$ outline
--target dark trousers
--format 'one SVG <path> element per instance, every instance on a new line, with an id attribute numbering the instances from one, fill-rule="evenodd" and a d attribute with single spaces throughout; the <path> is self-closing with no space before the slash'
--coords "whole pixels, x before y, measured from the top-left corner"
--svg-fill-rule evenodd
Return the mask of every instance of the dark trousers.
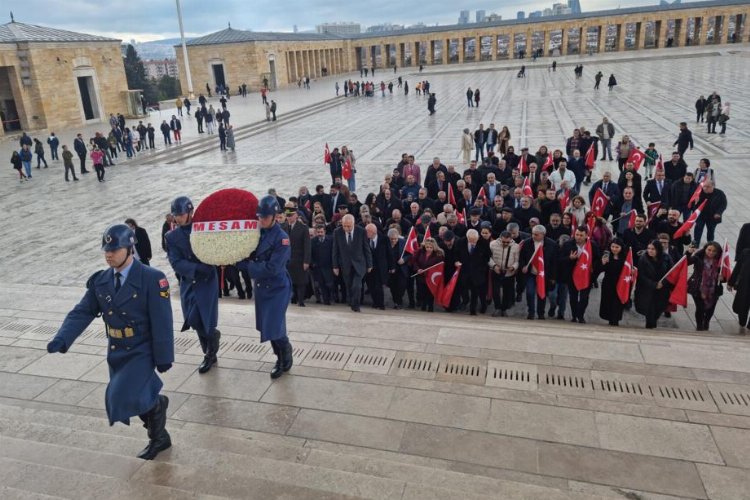
<path id="1" fill-rule="evenodd" d="M 383 284 L 380 273 L 377 269 L 374 269 L 366 275 L 366 280 L 367 286 L 375 307 L 384 307 L 384 297 Z"/>
<path id="2" fill-rule="evenodd" d="M 388 286 L 390 290 L 392 299 L 395 305 L 399 306 L 403 306 L 403 296 L 405 291 L 406 285 L 406 277 L 398 270 L 389 275 Z"/>
<path id="3" fill-rule="evenodd" d="M 487 291 L 487 283 L 477 284 L 467 284 L 462 289 L 463 300 L 464 304 L 468 302 L 470 313 L 475 314 L 476 312 L 477 300 L 480 304 L 480 310 L 482 313 L 486 311 L 487 305 L 486 293 Z"/>
<path id="4" fill-rule="evenodd" d="M 79 153 L 80 164 L 80 168 L 81 174 L 87 173 L 87 171 L 85 167 L 86 159 L 86 155 L 84 154 L 82 155 Z"/>
<path id="5" fill-rule="evenodd" d="M 46 169 L 48 166 L 47 162 L 44 156 L 44 154 L 37 154 L 37 168 L 40 168 L 41 163 L 43 162 L 45 166 Z"/>
<path id="6" fill-rule="evenodd" d="M 477 160 L 477 162 L 480 158 L 484 161 L 484 143 L 480 143 L 475 141 L 475 160 Z"/>
<path id="7" fill-rule="evenodd" d="M 361 294 L 363 277 L 356 272 L 353 268 L 345 271 L 343 275 L 347 296 L 349 300 L 349 305 L 352 307 L 359 307 Z"/>
<path id="8" fill-rule="evenodd" d="M 718 223 L 716 220 L 712 220 L 706 221 L 701 217 L 699 216 L 695 223 L 694 230 L 694 240 L 698 245 L 702 238 L 704 229 L 708 230 L 707 231 L 707 241 L 714 241 L 715 234 L 715 230 Z"/>
<path id="9" fill-rule="evenodd" d="M 65 180 L 68 181 L 69 179 L 69 171 L 72 176 L 74 180 L 77 180 L 74 167 L 72 164 L 66 164 L 65 167 Z"/>
<path id="10" fill-rule="evenodd" d="M 406 291 L 409 303 L 409 307 L 414 308 L 416 303 L 415 298 L 415 289 L 416 279 L 409 276 L 406 280 Z"/>
<path id="11" fill-rule="evenodd" d="M 509 277 L 493 274 L 492 279 L 492 290 L 494 307 L 497 310 L 505 311 L 511 308 L 514 303 L 514 276 Z"/>
<path id="12" fill-rule="evenodd" d="M 546 299 L 542 299 L 537 295 L 536 276 L 529 274 L 526 280 L 526 295 L 528 315 L 532 316 L 536 313 L 539 318 L 545 318 L 545 311 Z"/>
<path id="13" fill-rule="evenodd" d="M 170 133 L 164 133 L 163 136 L 165 145 L 168 144 L 172 145 L 171 144 L 171 140 Z M 154 147 L 153 142 L 154 141 L 150 140 L 150 147 L 152 148 Z"/>
<path id="14" fill-rule="evenodd" d="M 700 294 L 692 294 L 695 305 L 695 313 L 696 325 L 698 329 L 708 330 L 710 321 L 714 313 L 717 302 L 716 300 L 712 305 L 708 305 L 702 298 Z"/>
<path id="15" fill-rule="evenodd" d="M 716 125 L 717 121 L 711 116 L 709 117 L 708 117 L 706 121 L 707 125 L 707 132 L 710 133 L 715 133 Z"/>
<path id="16" fill-rule="evenodd" d="M 51 148 L 51 159 L 54 160 L 59 160 L 58 154 L 58 150 L 55 146 L 55 148 Z"/>
<path id="17" fill-rule="evenodd" d="M 704 112 L 700 111 L 696 111 L 696 123 L 700 122 L 704 122 Z"/>
<path id="18" fill-rule="evenodd" d="M 582 320 L 584 319 L 585 312 L 589 301 L 590 287 L 579 291 L 573 283 L 568 283 L 568 292 L 571 312 L 573 319 Z"/>
<path id="19" fill-rule="evenodd" d="M 155 146 L 154 137 L 150 136 L 148 137 L 149 149 L 155 149 Z M 166 139 L 165 140 L 166 142 Z"/>
<path id="20" fill-rule="evenodd" d="M 331 299 L 334 289 L 332 281 L 328 281 L 322 277 L 315 277 L 314 281 L 316 286 L 316 295 L 319 301 L 321 301 L 328 306 L 331 302 Z"/>
<path id="21" fill-rule="evenodd" d="M 105 170 L 103 165 L 101 164 L 95 164 L 94 167 L 97 175 L 97 179 L 100 181 L 104 181 Z"/>
<path id="22" fill-rule="evenodd" d="M 303 284 L 293 284 L 292 303 L 297 303 L 303 306 L 306 297 L 307 287 L 307 283 Z"/>
<path id="23" fill-rule="evenodd" d="M 418 279 L 416 282 L 417 296 L 417 300 L 421 305 L 422 309 L 432 311 L 434 307 L 434 298 L 432 294 L 425 283 L 424 279 Z"/>

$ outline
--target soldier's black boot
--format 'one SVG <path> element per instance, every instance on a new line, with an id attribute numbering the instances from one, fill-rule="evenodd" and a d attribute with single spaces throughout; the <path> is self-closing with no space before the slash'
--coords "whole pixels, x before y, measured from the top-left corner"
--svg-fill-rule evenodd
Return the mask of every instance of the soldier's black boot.
<path id="1" fill-rule="evenodd" d="M 281 349 L 281 367 L 283 372 L 287 372 L 292 368 L 293 362 L 293 349 L 291 343 L 287 340 L 284 345 Z"/>
<path id="2" fill-rule="evenodd" d="M 271 341 L 271 345 L 274 353 L 277 357 L 277 359 L 273 369 L 271 370 L 270 375 L 272 379 L 276 379 L 282 376 L 283 372 L 282 363 L 282 354 L 281 350 L 276 341 Z"/>
<path id="3" fill-rule="evenodd" d="M 198 338 L 201 346 L 202 351 L 205 355 L 207 351 L 208 340 L 207 337 L 202 336 L 198 334 Z"/>
<path id="4" fill-rule="evenodd" d="M 147 415 L 147 424 L 149 443 L 136 457 L 146 460 L 152 460 L 161 452 L 171 447 L 171 439 L 169 433 L 165 430 L 169 399 L 165 396 L 160 394 L 159 400 L 153 409 Z"/>
<path id="5" fill-rule="evenodd" d="M 211 337 L 207 338 L 207 347 L 205 353 L 203 362 L 200 365 L 198 371 L 201 375 L 207 372 L 218 362 L 217 355 L 220 343 L 221 332 L 217 329 Z"/>

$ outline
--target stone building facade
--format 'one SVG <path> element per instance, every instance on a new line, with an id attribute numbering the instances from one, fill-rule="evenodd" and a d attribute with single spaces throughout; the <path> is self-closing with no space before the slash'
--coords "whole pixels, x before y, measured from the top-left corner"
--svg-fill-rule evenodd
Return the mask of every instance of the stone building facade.
<path id="1" fill-rule="evenodd" d="M 453 64 L 541 56 L 549 56 L 697 45 L 748 42 L 747 18 L 750 13 L 750 3 L 746 0 L 709 0 L 689 3 L 590 12 L 552 17 L 500 21 L 477 24 L 423 27 L 384 33 L 365 33 L 343 36 L 328 34 L 250 32 L 229 28 L 188 42 L 187 49 L 194 91 L 202 92 L 207 84 L 213 89 L 220 81 L 229 83 L 231 91 L 244 82 L 254 91 L 267 79 L 270 86 L 294 85 L 301 78 L 351 72 L 364 67 L 378 69 L 419 65 Z M 187 81 L 182 51 L 177 49 L 181 83 Z"/>
<path id="2" fill-rule="evenodd" d="M 18 130 L 60 130 L 85 124 L 106 121 L 110 113 L 125 112 L 128 89 L 121 52 L 119 40 L 15 22 L 0 25 L 0 112 L 3 124 L 0 134 L 6 134 Z"/>

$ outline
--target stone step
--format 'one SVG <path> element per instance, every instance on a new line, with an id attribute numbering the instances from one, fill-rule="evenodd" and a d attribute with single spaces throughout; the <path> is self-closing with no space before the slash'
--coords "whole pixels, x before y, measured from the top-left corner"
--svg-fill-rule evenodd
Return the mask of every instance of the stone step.
<path id="1" fill-rule="evenodd" d="M 0 486 L 0 497 L 4 500 L 51 500 L 60 499 L 64 497 L 36 493 L 16 488 Z"/>
<path id="2" fill-rule="evenodd" d="M 81 500 L 98 500 L 105 497 L 109 500 L 131 500 L 135 498 L 147 498 L 151 500 L 192 499 L 207 500 L 221 498 L 215 496 L 199 495 L 188 490 L 151 484 L 140 481 L 127 481 L 86 472 L 76 471 L 57 466 L 45 465 L 7 458 L 0 456 L 0 485 L 32 494 L 62 498 Z"/>
<path id="3" fill-rule="evenodd" d="M 373 457 L 373 450 L 363 449 L 358 456 L 355 447 L 336 447 L 328 451 L 320 447 L 287 446 L 253 441 L 239 437 L 230 437 L 224 434 L 228 430 L 210 426 L 196 426 L 191 429 L 171 429 L 173 441 L 177 446 L 159 456 L 158 462 L 199 467 L 221 466 L 223 472 L 228 472 L 226 464 L 239 471 L 251 470 L 254 477 L 271 480 L 278 474 L 295 478 L 295 486 L 306 487 L 323 477 L 323 484 L 337 484 L 339 490 L 332 493 L 363 495 L 369 498 L 377 498 L 376 492 L 383 490 L 392 493 L 393 483 L 408 483 L 413 486 L 437 488 L 444 491 L 472 493 L 480 496 L 490 490 L 509 498 L 548 498 L 552 499 L 595 498 L 522 481 L 542 482 L 544 478 L 518 474 L 523 479 L 507 480 L 447 470 L 450 462 L 405 456 L 387 452 Z M 0 434 L 15 436 L 6 440 L 11 446 L 3 455 L 18 459 L 30 459 L 38 448 L 50 447 L 49 456 L 54 457 L 64 449 L 81 451 L 73 454 L 72 465 L 90 463 L 91 450 L 117 458 L 117 465 L 112 473 L 109 464 L 85 471 L 104 475 L 127 474 L 135 460 L 137 465 L 143 462 L 129 457 L 144 445 L 144 438 L 129 437 L 108 433 L 106 428 L 87 430 L 93 418 L 44 411 L 22 412 L 23 422 L 0 417 Z M 30 443 L 31 456 L 18 451 L 18 446 L 25 442 Z M 47 424 L 35 423 L 41 417 Z"/>

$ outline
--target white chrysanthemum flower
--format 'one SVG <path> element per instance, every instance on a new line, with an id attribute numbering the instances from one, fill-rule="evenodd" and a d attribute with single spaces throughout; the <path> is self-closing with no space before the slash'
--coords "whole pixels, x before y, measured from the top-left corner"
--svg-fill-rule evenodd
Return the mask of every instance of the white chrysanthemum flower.
<path id="1" fill-rule="evenodd" d="M 203 232 L 192 232 L 190 238 L 192 249 L 196 256 L 204 263 L 214 265 L 230 265 L 246 258 L 254 251 L 258 244 L 260 237 L 260 230 L 247 230 L 243 231 Z"/>

